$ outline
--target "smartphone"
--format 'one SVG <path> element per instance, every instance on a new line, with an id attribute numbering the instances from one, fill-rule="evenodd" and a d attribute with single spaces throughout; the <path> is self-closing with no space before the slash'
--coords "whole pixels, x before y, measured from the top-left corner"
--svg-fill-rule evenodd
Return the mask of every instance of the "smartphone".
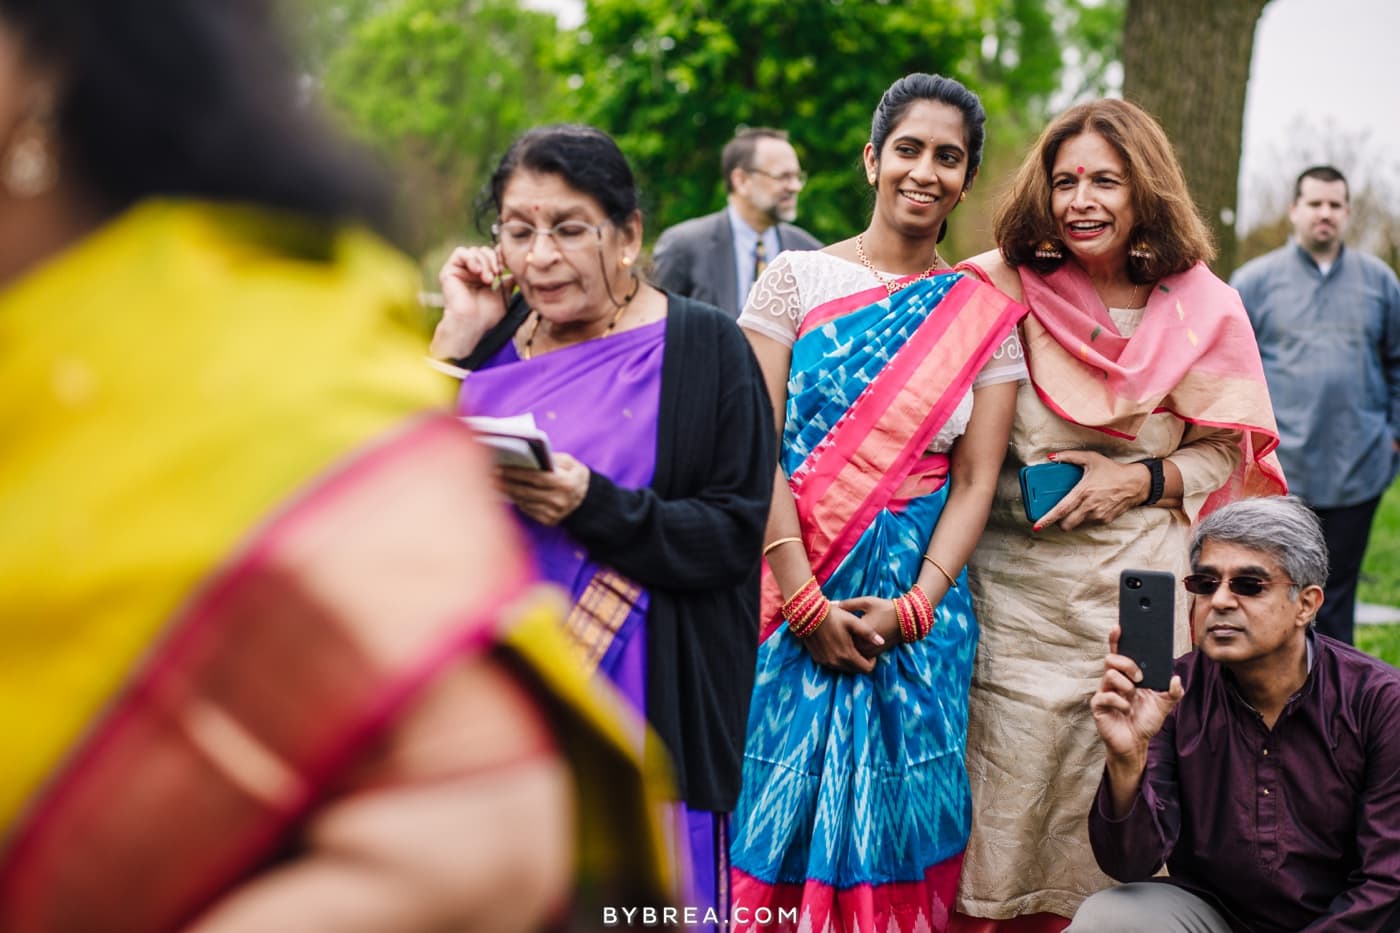
<path id="1" fill-rule="evenodd" d="M 1143 680 L 1137 685 L 1164 692 L 1169 688 L 1173 665 L 1174 605 L 1176 583 L 1173 573 L 1129 569 L 1121 571 L 1119 586 L 1119 624 L 1121 633 L 1117 653 L 1134 659 L 1143 674 Z"/>
<path id="2" fill-rule="evenodd" d="M 1083 467 L 1068 463 L 1045 462 L 1025 466 L 1020 469 L 1019 476 L 1023 505 L 1028 522 L 1034 524 L 1047 513 L 1078 483 L 1084 472 Z"/>

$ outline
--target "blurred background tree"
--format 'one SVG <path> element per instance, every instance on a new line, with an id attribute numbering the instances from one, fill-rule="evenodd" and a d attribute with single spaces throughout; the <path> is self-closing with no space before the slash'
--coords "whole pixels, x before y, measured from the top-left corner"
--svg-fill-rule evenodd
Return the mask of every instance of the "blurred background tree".
<path id="1" fill-rule="evenodd" d="M 858 163 L 878 94 L 894 79 L 914 69 L 950 74 L 979 92 L 989 113 L 989 135 L 980 181 L 954 219 L 944 253 L 959 258 L 990 247 L 994 198 L 1050 115 L 1077 99 L 1121 91 L 1159 117 L 1176 146 L 1196 198 L 1221 243 L 1221 274 L 1285 236 L 1287 197 L 1278 203 L 1236 206 L 1244 96 L 1256 22 L 1267 0 L 824 0 L 298 0 L 286 8 L 303 56 L 308 97 L 328 103 L 356 134 L 396 164 L 412 228 L 410 245 L 433 270 L 450 243 L 483 239 L 470 223 L 473 200 L 508 141 L 530 125 L 556 120 L 592 121 L 616 136 L 632 161 L 644 190 L 649 240 L 671 223 L 718 209 L 725 202 L 718 152 L 741 125 L 775 125 L 789 130 L 811 179 L 801 198 L 799 222 L 827 241 L 849 236 L 863 224 L 872 202 Z M 1355 243 L 1398 264 L 1399 193 L 1378 187 L 1396 165 L 1381 152 L 1358 158 L 1358 140 L 1341 140 L 1325 127 L 1302 127 L 1294 138 L 1337 144 L 1311 161 L 1334 161 L 1353 178 Z M 583 15 L 578 27 L 561 29 L 551 11 L 571 5 Z M 1236 253 L 1237 211 L 1249 226 Z M 1303 154 L 1282 153 L 1278 165 L 1305 161 Z M 1285 183 L 1271 178 L 1261 192 Z"/>
<path id="2" fill-rule="evenodd" d="M 420 253 L 439 253 L 443 242 L 461 238 L 468 230 L 473 201 L 499 155 L 513 137 L 530 126 L 568 116 L 561 106 L 563 83 L 554 63 L 559 30 L 554 15 L 522 8 L 515 0 L 300 0 L 304 57 L 310 83 L 319 86 L 325 100 L 343 117 L 352 133 L 366 141 L 396 166 L 404 197 L 410 248 Z"/>
<path id="3" fill-rule="evenodd" d="M 631 159 L 647 196 L 649 236 L 678 221 L 716 210 L 725 203 L 719 151 L 740 127 L 766 125 L 787 129 L 811 178 L 800 199 L 798 223 L 826 241 L 849 237 L 865 223 L 872 201 L 859 163 L 873 111 L 883 90 L 896 78 L 916 70 L 955 76 L 979 92 L 990 114 L 986 178 L 1003 175 L 998 153 L 1022 153 L 1029 134 L 1037 130 L 1063 77 L 1066 49 L 1117 36 L 1112 5 L 1102 7 L 1081 27 L 1081 4 L 1072 0 L 913 0 L 904 3 L 794 2 L 787 0 L 588 0 L 583 26 L 566 37 L 561 65 L 568 71 L 576 116 L 611 132 Z M 969 225 L 965 216 L 952 225 L 948 255 L 965 255 L 973 242 L 989 244 L 986 222 Z M 1095 81 L 1094 64 L 1105 59 L 1101 48 L 1083 48 L 1084 80 Z M 968 206 L 989 203 L 985 191 Z"/>
<path id="4" fill-rule="evenodd" d="M 309 88 L 336 109 L 354 132 L 399 166 L 415 225 L 411 245 L 433 266 L 445 242 L 480 238 L 468 223 L 472 199 L 510 138 L 530 125 L 551 120 L 594 122 L 617 137 L 637 171 L 646 198 L 649 239 L 673 222 L 717 209 L 724 199 L 718 152 L 739 126 L 772 124 L 789 130 L 812 178 L 801 199 L 800 223 L 826 240 L 847 237 L 862 226 L 872 203 L 858 163 L 874 106 L 889 83 L 909 71 L 933 71 L 958 77 L 979 92 L 989 112 L 989 138 L 981 182 L 953 225 L 944 252 L 956 257 L 989 247 L 992 192 L 1015 165 L 1068 85 L 1072 94 L 1102 93 L 1112 87 L 1124 0 L 910 0 L 903 2 L 748 0 L 588 0 L 580 27 L 560 30 L 553 17 L 509 0 L 298 0 L 290 13 L 299 32 Z"/>
<path id="5" fill-rule="evenodd" d="M 1123 26 L 1123 96 L 1155 115 L 1174 144 L 1195 201 L 1214 232 L 1219 249 L 1214 271 L 1227 277 L 1235 267 L 1237 186 L 1241 152 L 1245 98 L 1257 22 L 1268 0 L 1129 0 Z"/>

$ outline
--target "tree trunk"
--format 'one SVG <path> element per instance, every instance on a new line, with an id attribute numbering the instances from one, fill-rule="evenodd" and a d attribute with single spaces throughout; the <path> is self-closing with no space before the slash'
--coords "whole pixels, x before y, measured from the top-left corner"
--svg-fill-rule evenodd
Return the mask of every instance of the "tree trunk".
<path id="1" fill-rule="evenodd" d="M 1235 268 L 1236 240 L 1234 231 L 1245 97 L 1257 21 L 1268 0 L 1128 0 L 1123 39 L 1124 96 L 1156 116 L 1174 145 L 1196 203 L 1215 234 L 1220 249 L 1214 269 L 1224 277 Z"/>

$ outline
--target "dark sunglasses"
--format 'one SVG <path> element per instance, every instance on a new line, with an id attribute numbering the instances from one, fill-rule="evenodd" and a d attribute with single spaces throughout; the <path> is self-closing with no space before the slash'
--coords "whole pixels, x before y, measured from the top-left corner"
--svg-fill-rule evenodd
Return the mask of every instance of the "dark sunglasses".
<path id="1" fill-rule="evenodd" d="M 1238 596 L 1251 597 L 1260 595 L 1265 587 L 1277 585 L 1295 585 L 1292 580 L 1272 581 L 1249 575 L 1234 576 L 1225 581 L 1215 576 L 1206 574 L 1191 574 L 1184 577 L 1182 581 L 1184 587 L 1189 593 L 1208 596 L 1214 594 L 1222 583 L 1226 583 L 1230 592 Z"/>

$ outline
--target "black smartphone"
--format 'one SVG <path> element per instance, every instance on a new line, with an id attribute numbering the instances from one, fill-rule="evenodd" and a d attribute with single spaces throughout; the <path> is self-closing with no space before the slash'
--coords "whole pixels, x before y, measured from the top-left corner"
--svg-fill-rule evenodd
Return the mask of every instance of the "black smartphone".
<path id="1" fill-rule="evenodd" d="M 1173 664 L 1174 606 L 1176 583 L 1173 573 L 1130 569 L 1121 571 L 1119 586 L 1119 618 L 1120 636 L 1118 653 L 1133 659 L 1143 674 L 1143 680 L 1137 685 L 1164 692 L 1169 688 Z"/>

